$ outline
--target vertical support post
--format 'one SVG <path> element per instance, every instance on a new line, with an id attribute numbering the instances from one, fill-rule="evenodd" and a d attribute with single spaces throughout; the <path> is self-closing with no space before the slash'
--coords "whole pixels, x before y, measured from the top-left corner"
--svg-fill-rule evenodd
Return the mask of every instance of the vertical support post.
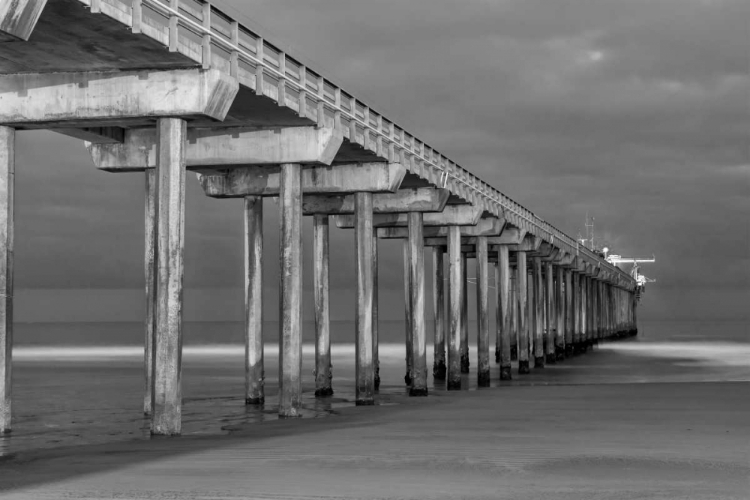
<path id="1" fill-rule="evenodd" d="M 489 332 L 488 291 L 488 276 L 489 270 L 487 237 L 481 236 L 477 238 L 476 248 L 477 252 L 477 264 L 476 268 L 477 278 L 477 316 L 478 328 L 477 351 L 477 361 L 478 387 L 489 387 L 490 383 L 490 372 L 489 351 L 490 347 Z"/>
<path id="2" fill-rule="evenodd" d="M 495 363 L 499 364 L 501 360 L 502 342 L 502 317 L 500 291 L 500 261 L 499 256 L 493 267 L 495 288 L 495 293 L 493 294 L 495 301 L 495 315 L 496 319 L 495 323 L 496 327 L 495 332 Z"/>
<path id="3" fill-rule="evenodd" d="M 497 277 L 496 281 L 497 293 L 499 300 L 499 306 L 498 327 L 500 331 L 500 380 L 512 380 L 511 367 L 511 319 L 512 309 L 510 291 L 509 287 L 510 281 L 509 251 L 507 245 L 499 245 L 498 250 Z"/>
<path id="4" fill-rule="evenodd" d="M 434 322 L 435 333 L 434 340 L 434 358 L 433 375 L 436 380 L 444 380 L 446 376 L 445 329 L 445 309 L 444 264 L 444 247 L 437 246 L 433 248 L 433 265 L 434 269 L 433 278 L 433 300 Z"/>
<path id="5" fill-rule="evenodd" d="M 0 434 L 9 433 L 11 429 L 12 411 L 12 357 L 13 335 L 13 292 L 14 236 L 14 185 L 15 155 L 15 129 L 8 127 L 0 126 L 0 292 L 2 296 L 0 300 Z"/>
<path id="6" fill-rule="evenodd" d="M 520 335 L 518 316 L 519 305 L 518 286 L 518 269 L 517 265 L 513 268 L 509 269 L 509 273 L 511 282 L 511 302 L 510 307 L 512 326 L 510 341 L 510 357 L 511 361 L 518 361 L 518 347 Z"/>
<path id="7" fill-rule="evenodd" d="M 280 295 L 279 376 L 279 417 L 298 417 L 301 399 L 302 332 L 301 327 L 302 260 L 301 255 L 302 243 L 301 220 L 302 216 L 301 165 L 293 163 L 281 164 L 280 187 Z"/>
<path id="8" fill-rule="evenodd" d="M 157 242 L 156 321 L 153 375 L 154 379 L 151 433 L 157 435 L 177 435 L 181 433 L 181 380 L 183 281 L 184 217 L 186 161 L 185 156 L 186 120 L 173 118 L 159 118 L 157 124 Z"/>
<path id="9" fill-rule="evenodd" d="M 264 403 L 264 358 L 262 333 L 263 329 L 263 278 L 262 274 L 263 260 L 263 198 L 254 196 L 247 196 L 244 200 L 245 258 L 245 404 L 250 405 L 259 405 Z"/>
<path id="10" fill-rule="evenodd" d="M 355 399 L 357 405 L 374 405 L 374 375 L 372 351 L 372 322 L 373 290 L 372 283 L 373 275 L 372 260 L 373 238 L 372 193 L 366 192 L 356 192 L 355 197 L 355 225 L 357 284 L 356 343 L 356 392 Z"/>
<path id="11" fill-rule="evenodd" d="M 315 309 L 315 397 L 325 397 L 333 395 L 330 341 L 329 277 L 329 215 L 315 214 L 313 220 L 314 303 Z"/>
<path id="12" fill-rule="evenodd" d="M 580 276 L 578 272 L 573 272 L 572 279 L 573 303 L 573 348 L 574 354 L 580 354 L 580 349 L 580 304 L 581 297 L 580 288 Z"/>
<path id="13" fill-rule="evenodd" d="M 412 383 L 413 357 L 413 325 L 411 324 L 412 318 L 412 308 L 410 291 L 409 286 L 410 279 L 409 270 L 409 243 L 407 238 L 403 243 L 404 284 L 405 318 L 405 354 L 406 372 L 404 378 L 406 386 L 410 387 Z"/>
<path id="14" fill-rule="evenodd" d="M 373 303 L 372 310 L 372 351 L 374 375 L 374 390 L 377 392 L 380 386 L 379 363 L 379 304 L 378 255 L 378 239 L 376 236 L 376 229 L 373 227 L 372 267 L 373 267 L 372 273 L 373 277 L 372 286 L 372 299 Z"/>
<path id="15" fill-rule="evenodd" d="M 449 226 L 448 231 L 448 256 L 449 290 L 448 325 L 448 342 L 447 359 L 448 363 L 447 390 L 457 390 L 461 388 L 460 354 L 461 318 L 462 298 L 461 245 L 460 230 L 458 226 Z"/>
<path id="16" fill-rule="evenodd" d="M 410 279 L 409 283 L 412 317 L 411 321 L 412 329 L 412 346 L 413 352 L 412 385 L 409 392 L 409 396 L 426 396 L 428 392 L 427 385 L 426 344 L 425 306 L 424 261 L 423 216 L 422 212 L 409 212 L 408 217 L 409 272 Z"/>
<path id="17" fill-rule="evenodd" d="M 535 256 L 533 260 L 534 292 L 534 301 L 533 305 L 534 311 L 534 368 L 544 368 L 545 364 L 544 337 L 544 304 L 545 304 L 541 257 Z"/>
<path id="18" fill-rule="evenodd" d="M 518 330 L 519 334 L 518 349 L 518 374 L 530 374 L 529 357 L 529 349 L 528 306 L 527 298 L 528 290 L 528 281 L 526 255 L 526 251 L 517 251 L 517 280 L 518 312 Z"/>
<path id="19" fill-rule="evenodd" d="M 556 308 L 556 325 L 555 348 L 556 360 L 561 361 L 565 359 L 565 335 L 566 329 L 565 325 L 566 307 L 566 302 L 564 290 L 564 269 L 560 266 L 556 266 L 556 289 L 555 294 Z"/>
<path id="20" fill-rule="evenodd" d="M 557 322 L 555 314 L 554 272 L 552 262 L 547 262 L 545 272 L 546 288 L 545 292 L 546 328 L 546 363 L 553 365 L 556 361 L 555 351 L 556 327 Z"/>
<path id="21" fill-rule="evenodd" d="M 574 353 L 574 290 L 572 274 L 572 270 L 566 268 L 565 273 L 565 336 L 565 353 L 566 357 L 571 357 Z"/>
<path id="22" fill-rule="evenodd" d="M 144 358 L 145 389 L 144 394 L 144 415 L 150 415 L 152 411 L 153 399 L 154 338 L 154 334 L 156 323 L 155 309 L 156 305 L 156 214 L 156 169 L 150 169 L 145 171 L 145 250 L 144 257 L 146 313 L 145 323 Z"/>
<path id="23" fill-rule="evenodd" d="M 580 277 L 581 297 L 581 335 L 580 348 L 583 353 L 587 352 L 588 348 L 588 304 L 589 300 L 588 293 L 588 281 L 589 279 L 585 274 Z"/>
<path id="24" fill-rule="evenodd" d="M 462 252 L 461 261 L 461 268 L 463 285 L 461 291 L 462 291 L 461 300 L 461 335 L 460 342 L 461 364 L 461 373 L 469 373 L 470 366 L 468 340 L 468 277 L 468 259 L 466 254 Z"/>

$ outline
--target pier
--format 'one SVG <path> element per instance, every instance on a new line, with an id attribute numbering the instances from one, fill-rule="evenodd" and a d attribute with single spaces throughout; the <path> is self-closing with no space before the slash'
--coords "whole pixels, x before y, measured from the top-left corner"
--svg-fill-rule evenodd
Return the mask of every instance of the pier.
<path id="1" fill-rule="evenodd" d="M 21 0 L 0 3 L 0 286 L 0 433 L 12 430 L 14 147 L 16 130 L 48 129 L 84 141 L 96 169 L 111 173 L 142 176 L 146 193 L 144 259 L 146 315 L 144 322 L 144 395 L 142 411 L 150 416 L 152 435 L 181 434 L 181 370 L 186 176 L 197 176 L 206 197 L 243 199 L 245 240 L 245 404 L 258 406 L 264 402 L 264 364 L 262 336 L 262 260 L 276 257 L 276 250 L 265 247 L 263 226 L 264 198 L 278 198 L 280 226 L 279 361 L 279 416 L 296 417 L 300 411 L 302 352 L 302 252 L 314 254 L 315 396 L 328 398 L 336 389 L 331 373 L 329 298 L 329 227 L 351 228 L 356 280 L 356 405 L 374 405 L 378 388 L 378 240 L 395 238 L 403 242 L 406 330 L 405 382 L 412 397 L 428 396 L 428 377 L 444 381 L 448 390 L 461 389 L 461 374 L 476 365 L 479 386 L 489 386 L 491 362 L 500 364 L 500 380 L 510 380 L 591 350 L 601 341 L 636 335 L 637 282 L 633 277 L 439 152 L 321 73 L 204 0 Z M 476 259 L 477 304 L 468 304 L 467 260 Z M 434 328 L 429 330 L 425 319 L 426 283 L 434 286 Z M 302 217 L 314 218 L 314 248 L 302 246 Z M 477 307 L 478 330 L 470 333 L 467 318 L 469 307 Z M 425 277 L 425 251 L 432 257 L 434 276 Z M 428 336 L 434 346 L 434 366 L 427 366 Z M 477 335 L 477 353 L 468 352 L 469 335 Z M 489 318 L 494 312 L 498 328 L 491 333 Z"/>

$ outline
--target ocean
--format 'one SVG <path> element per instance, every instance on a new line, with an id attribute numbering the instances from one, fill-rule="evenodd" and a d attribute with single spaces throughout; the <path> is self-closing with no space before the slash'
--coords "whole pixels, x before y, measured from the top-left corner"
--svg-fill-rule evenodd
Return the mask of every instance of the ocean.
<path id="1" fill-rule="evenodd" d="M 141 323 L 21 323 L 15 325 L 13 389 L 13 433 L 0 437 L 0 456 L 9 456 L 21 450 L 55 448 L 133 439 L 149 439 L 149 420 L 143 416 L 143 327 Z M 585 356 L 578 356 L 522 377 L 514 374 L 514 381 L 500 383 L 498 366 L 492 362 L 492 390 L 521 385 L 552 385 L 750 381 L 750 339 L 747 322 L 643 321 L 637 338 L 603 344 Z M 183 435 L 226 434 L 260 421 L 276 419 L 275 399 L 278 370 L 277 323 L 265 324 L 266 404 L 262 407 L 245 407 L 243 396 L 244 379 L 242 323 L 186 323 L 184 327 L 183 386 Z M 337 409 L 353 405 L 354 357 L 354 323 L 341 321 L 331 324 L 334 397 L 320 400 L 313 397 L 314 323 L 305 321 L 303 355 L 303 418 L 325 418 L 336 414 Z M 403 378 L 405 371 L 404 323 L 400 321 L 380 321 L 380 372 L 382 380 L 380 402 L 384 404 L 405 393 Z M 464 390 L 478 390 L 476 384 L 476 324 L 470 324 L 472 370 L 463 380 Z M 430 375 L 430 392 L 443 394 L 444 384 L 433 383 Z M 432 344 L 427 344 L 428 370 L 432 365 Z"/>

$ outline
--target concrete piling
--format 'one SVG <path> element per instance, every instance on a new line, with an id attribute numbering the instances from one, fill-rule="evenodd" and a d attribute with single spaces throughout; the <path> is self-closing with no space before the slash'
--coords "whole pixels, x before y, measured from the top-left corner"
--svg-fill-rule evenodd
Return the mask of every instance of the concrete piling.
<path id="1" fill-rule="evenodd" d="M 547 364 L 554 364 L 556 361 L 555 349 L 557 320 L 555 310 L 556 304 L 555 297 L 553 264 L 547 261 L 545 271 L 545 315 L 546 321 L 545 352 L 546 359 L 545 360 Z"/>
<path id="2" fill-rule="evenodd" d="M 373 270 L 372 289 L 373 287 L 372 300 L 373 304 L 372 309 L 372 338 L 373 340 L 372 351 L 374 375 L 374 390 L 378 392 L 380 385 L 379 356 L 379 303 L 378 256 L 378 239 L 375 235 L 375 229 L 373 229 L 373 235 L 372 264 Z"/>
<path id="3" fill-rule="evenodd" d="M 534 300 L 534 368 L 545 368 L 544 335 L 544 318 L 545 296 L 541 257 L 536 256 L 533 258 Z"/>
<path id="4" fill-rule="evenodd" d="M 562 266 L 555 266 L 555 301 L 556 305 L 555 309 L 556 319 L 555 354 L 557 361 L 563 361 L 565 358 L 565 318 L 566 306 L 564 288 L 564 270 Z"/>
<path id="5" fill-rule="evenodd" d="M 333 395 L 332 382 L 332 371 L 330 341 L 330 315 L 329 292 L 329 216 L 322 214 L 315 214 L 313 222 L 313 254 L 314 272 L 313 277 L 315 321 L 315 397 L 325 397 Z"/>
<path id="6" fill-rule="evenodd" d="M 428 395 L 427 382 L 426 345 L 425 303 L 424 262 L 423 214 L 419 212 L 409 212 L 408 217 L 408 225 L 409 235 L 408 240 L 409 252 L 409 282 L 411 309 L 412 316 L 411 320 L 412 332 L 412 382 L 409 393 L 410 396 L 424 396 Z"/>
<path id="7" fill-rule="evenodd" d="M 12 425 L 12 359 L 13 337 L 13 269 L 14 235 L 15 143 L 15 129 L 0 125 L 0 293 L 2 297 L 0 301 L 0 434 L 10 433 Z"/>
<path id="8" fill-rule="evenodd" d="M 263 279 L 262 275 L 263 263 L 263 198 L 254 196 L 247 196 L 244 200 L 244 209 L 245 279 L 244 283 L 245 293 L 245 401 L 246 405 L 258 405 L 263 404 L 265 399 L 264 382 L 263 323 Z"/>
<path id="9" fill-rule="evenodd" d="M 526 251 L 517 251 L 517 277 L 518 315 L 518 332 L 519 336 L 518 347 L 518 374 L 530 374 L 529 357 L 529 328 L 528 317 L 529 313 L 528 296 L 528 277 L 526 255 Z"/>
<path id="10" fill-rule="evenodd" d="M 477 277 L 476 285 L 477 289 L 477 316 L 478 328 L 477 351 L 477 359 L 478 387 L 488 387 L 490 384 L 490 368 L 489 351 L 490 347 L 489 332 L 489 314 L 488 310 L 489 290 L 488 285 L 489 269 L 487 237 L 479 236 L 476 243 L 477 263 L 476 269 Z"/>
<path id="11" fill-rule="evenodd" d="M 509 262 L 509 253 L 507 245 L 500 245 L 498 248 L 498 259 L 497 268 L 496 291 L 499 301 L 498 329 L 500 330 L 500 380 L 512 380 L 511 365 L 511 359 L 512 313 L 513 307 L 510 289 L 510 276 L 511 272 Z"/>
<path id="12" fill-rule="evenodd" d="M 144 216 L 145 238 L 144 267 L 145 281 L 144 368 L 145 385 L 143 410 L 145 415 L 150 415 L 152 411 L 153 396 L 154 343 L 155 339 L 154 334 L 156 326 L 156 277 L 157 273 L 156 262 L 157 243 L 156 238 L 156 183 L 156 171 L 152 169 L 145 172 L 145 205 Z"/>
<path id="13" fill-rule="evenodd" d="M 403 241 L 404 285 L 405 321 L 405 354 L 406 372 L 404 378 L 405 386 L 410 387 L 412 383 L 413 357 L 413 333 L 412 324 L 411 295 L 409 287 L 410 280 L 409 267 L 409 244 L 408 239 Z"/>
<path id="14" fill-rule="evenodd" d="M 445 313 L 444 261 L 445 249 L 441 246 L 437 246 L 432 248 L 433 260 L 433 300 L 434 322 L 434 356 L 433 377 L 438 380 L 444 380 L 446 377 L 447 365 L 446 367 L 445 336 Z"/>
<path id="15" fill-rule="evenodd" d="M 462 253 L 461 258 L 462 287 L 461 290 L 461 333 L 460 344 L 461 366 L 461 373 L 469 373 L 470 363 L 469 357 L 468 336 L 469 329 L 468 328 L 468 258 L 466 253 Z"/>
<path id="16" fill-rule="evenodd" d="M 374 373 L 372 351 L 372 321 L 373 289 L 372 285 L 373 275 L 373 261 L 372 256 L 373 242 L 372 193 L 358 191 L 355 195 L 355 228 L 357 284 L 356 338 L 356 365 L 355 369 L 356 391 L 355 397 L 357 405 L 374 405 Z"/>
<path id="17" fill-rule="evenodd" d="M 461 267 L 461 238 L 459 226 L 448 227 L 448 265 L 449 279 L 448 302 L 447 359 L 447 390 L 461 390 L 460 340 L 462 327 L 462 296 L 463 280 Z"/>

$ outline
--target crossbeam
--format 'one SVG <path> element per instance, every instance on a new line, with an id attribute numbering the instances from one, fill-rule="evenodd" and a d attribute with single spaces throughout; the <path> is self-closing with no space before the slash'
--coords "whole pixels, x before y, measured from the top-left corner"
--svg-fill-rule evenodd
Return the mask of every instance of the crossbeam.
<path id="1" fill-rule="evenodd" d="M 423 217 L 423 226 L 474 226 L 479 222 L 484 211 L 482 208 L 469 205 L 451 205 L 445 207 L 443 212 L 433 213 L 425 213 Z M 373 227 L 379 228 L 388 227 L 406 227 L 408 224 L 408 213 L 389 213 L 387 214 L 379 214 L 373 218 Z M 336 217 L 337 228 L 354 228 L 354 216 L 350 215 L 340 215 Z"/>
<path id="2" fill-rule="evenodd" d="M 0 42 L 9 41 L 28 40 L 32 32 L 47 1 L 48 0 L 17 0 L 11 1 L 0 2 Z"/>
<path id="3" fill-rule="evenodd" d="M 209 172 L 241 165 L 276 165 L 288 163 L 331 165 L 343 141 L 343 132 L 330 127 L 286 127 L 261 129 L 236 128 L 218 129 L 189 129 L 186 150 L 187 169 L 196 171 Z M 155 168 L 156 131 L 150 128 L 127 130 L 122 144 L 88 144 L 87 146 L 96 167 L 109 172 L 132 172 Z"/>
<path id="4" fill-rule="evenodd" d="M 446 189 L 428 188 L 414 188 L 410 189 L 400 189 L 393 193 L 380 193 L 373 195 L 373 214 L 416 212 L 439 212 L 444 209 L 450 196 L 450 191 Z M 303 215 L 319 214 L 334 215 L 345 215 L 354 214 L 354 195 L 305 195 L 303 201 Z"/>
<path id="5" fill-rule="evenodd" d="M 306 194 L 335 194 L 365 192 L 396 192 L 406 174 L 406 169 L 402 164 L 378 162 L 376 163 L 362 163 L 324 167 L 310 167 L 302 169 L 302 192 Z M 256 196 L 274 197 L 279 195 L 280 175 L 278 167 L 253 166 L 232 169 L 225 175 L 199 175 L 199 180 L 207 196 L 217 198 L 237 198 L 251 195 Z"/>
<path id="6" fill-rule="evenodd" d="M 502 235 L 505 219 L 489 218 L 480 219 L 477 225 L 473 226 L 459 226 L 459 233 L 461 237 L 468 236 L 497 236 Z M 384 239 L 402 239 L 408 237 L 408 232 L 406 228 L 398 227 L 383 227 L 377 229 L 377 237 Z M 448 237 L 449 226 L 441 227 L 425 227 L 423 235 L 425 238 Z"/>
<path id="7" fill-rule="evenodd" d="M 114 122 L 141 121 L 145 118 L 177 117 L 181 118 L 206 117 L 220 121 L 224 119 L 239 89 L 238 80 L 218 70 L 184 69 L 185 70 L 59 73 L 9 74 L 0 76 L 0 122 L 17 128 L 54 128 L 69 127 L 76 122 L 84 122 L 87 126 L 98 121 L 110 124 Z"/>

